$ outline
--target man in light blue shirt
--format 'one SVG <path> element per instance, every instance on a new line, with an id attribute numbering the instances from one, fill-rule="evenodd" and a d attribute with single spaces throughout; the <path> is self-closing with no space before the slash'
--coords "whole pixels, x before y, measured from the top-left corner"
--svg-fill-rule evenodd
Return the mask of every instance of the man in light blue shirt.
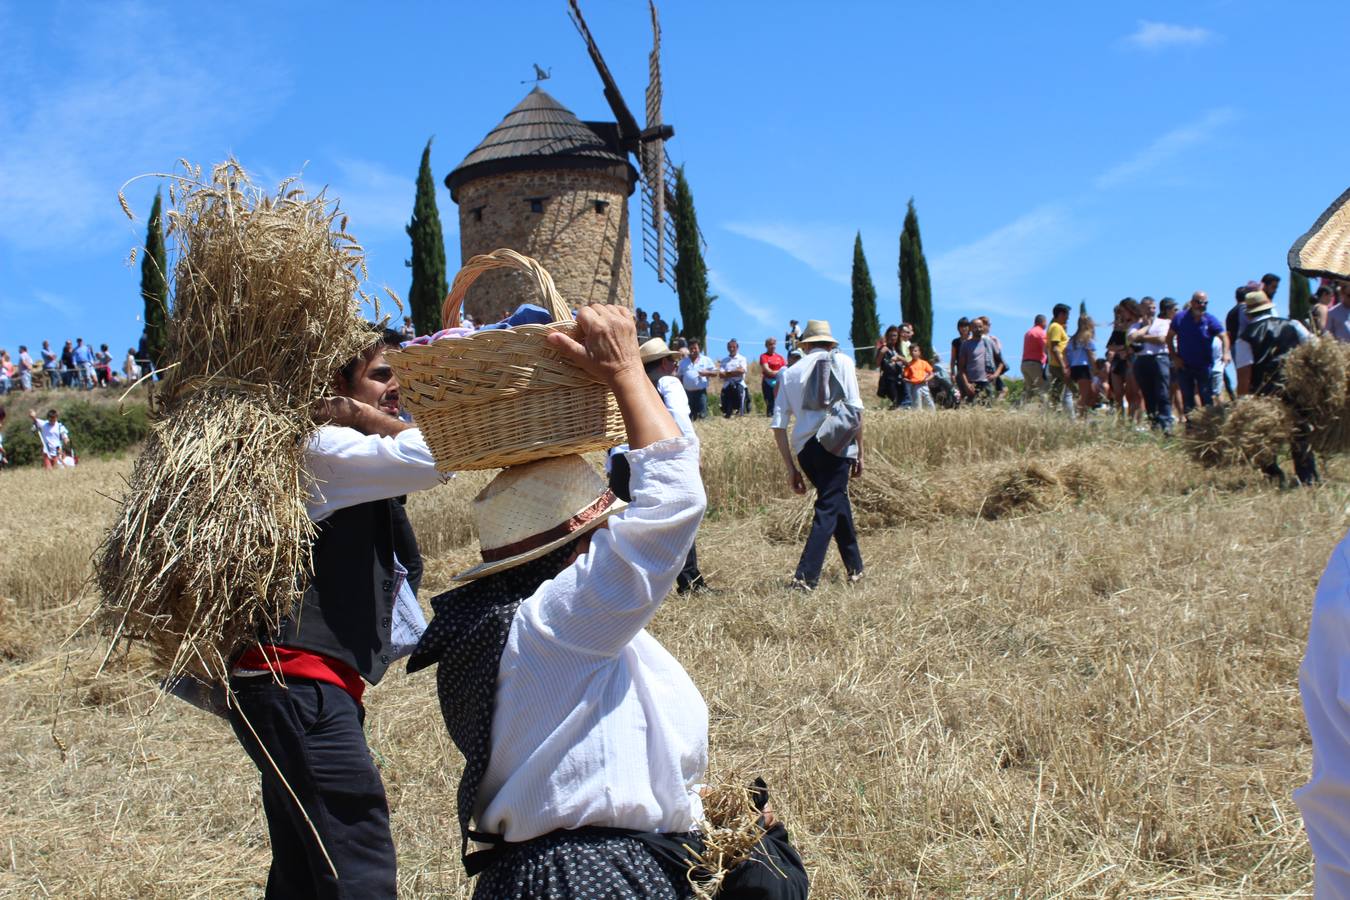
<path id="1" fill-rule="evenodd" d="M 84 343 L 82 338 L 78 338 L 72 356 L 79 373 L 81 387 L 86 390 L 91 389 L 96 385 L 96 379 L 94 369 L 94 355 L 92 349 Z"/>
<path id="2" fill-rule="evenodd" d="M 700 343 L 696 338 L 688 341 L 688 356 L 682 359 L 679 365 L 678 374 L 686 393 L 689 403 L 691 420 L 697 420 L 707 416 L 707 392 L 709 381 L 709 375 L 717 371 L 716 364 L 710 359 L 701 355 Z"/>

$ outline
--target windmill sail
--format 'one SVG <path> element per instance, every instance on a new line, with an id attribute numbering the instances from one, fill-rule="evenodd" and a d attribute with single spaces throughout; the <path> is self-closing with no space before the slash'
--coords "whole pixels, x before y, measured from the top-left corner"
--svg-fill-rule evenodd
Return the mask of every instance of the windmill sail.
<path id="1" fill-rule="evenodd" d="M 660 64 L 661 33 L 657 9 L 653 0 L 649 0 L 654 42 L 649 57 L 649 80 L 645 96 L 646 128 L 641 128 L 629 109 L 582 15 L 578 0 L 568 0 L 571 19 L 586 43 L 588 52 L 601 79 L 606 99 L 616 119 L 619 140 L 625 150 L 636 156 L 642 184 L 642 232 L 644 261 L 654 269 L 658 280 L 675 290 L 675 227 L 667 208 L 674 206 L 674 172 L 664 144 L 674 133 L 673 128 L 662 122 L 662 86 Z"/>
<path id="2" fill-rule="evenodd" d="M 653 266 L 659 281 L 667 282 L 666 185 L 667 161 L 663 138 L 659 136 L 642 145 L 642 169 L 644 181 L 644 260 Z M 649 0 L 653 37 L 652 49 L 649 55 L 649 80 L 646 92 L 646 133 L 660 135 L 662 123 L 661 109 L 662 87 L 660 64 L 660 49 L 661 33 L 657 10 L 653 0 Z M 648 224 L 654 246 L 649 249 L 647 237 Z M 674 284 L 672 260 L 669 284 Z M 673 234 L 670 246 L 673 251 Z"/>

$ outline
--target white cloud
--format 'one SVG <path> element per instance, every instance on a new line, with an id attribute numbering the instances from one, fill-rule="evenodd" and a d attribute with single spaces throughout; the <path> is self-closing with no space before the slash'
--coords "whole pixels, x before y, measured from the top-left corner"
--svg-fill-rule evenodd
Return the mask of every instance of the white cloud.
<path id="1" fill-rule="evenodd" d="M 1088 239 L 1089 226 L 1075 217 L 1066 205 L 1053 204 L 1039 207 L 975 240 L 937 255 L 930 264 L 934 296 L 942 306 L 984 310 L 994 308 L 1008 310 L 1009 295 L 1023 279 L 1038 272 L 1071 248 Z"/>
<path id="2" fill-rule="evenodd" d="M 748 316 L 765 327 L 773 330 L 779 324 L 780 316 L 769 306 L 754 296 L 732 285 L 720 271 L 710 269 L 708 273 L 710 285 L 718 297 L 731 303 Z"/>
<path id="3" fill-rule="evenodd" d="M 1199 45 L 1208 43 L 1215 39 L 1216 35 L 1208 29 L 1196 26 L 1185 26 L 1174 24 L 1141 20 L 1135 31 L 1123 40 L 1128 46 L 1148 50 L 1155 50 L 1178 45 Z"/>
<path id="4" fill-rule="evenodd" d="M 1236 110 L 1226 107 L 1213 110 L 1197 121 L 1172 130 L 1161 136 L 1128 160 L 1111 168 L 1098 177 L 1094 183 L 1099 190 L 1117 187 L 1168 162 L 1190 148 L 1209 140 L 1222 128 L 1237 118 Z"/>
<path id="5" fill-rule="evenodd" d="M 61 54 L 51 58 L 30 52 L 34 34 L 12 29 L 4 38 L 3 52 L 13 57 L 6 67 L 7 96 L 0 113 L 0 245 L 0 250 L 73 252 L 126 234 L 137 241 L 140 228 L 129 228 L 117 205 L 116 190 L 129 176 L 168 168 L 175 158 L 231 132 L 285 99 L 280 80 L 271 66 L 237 52 L 233 42 L 182 42 L 165 54 L 154 27 L 161 18 L 133 3 L 93 7 L 68 23 Z M 141 201 L 154 187 L 145 181 L 130 199 L 142 215 Z"/>
<path id="6" fill-rule="evenodd" d="M 845 285 L 849 284 L 854 230 L 842 226 L 823 224 L 810 225 L 782 222 L 733 222 L 722 226 L 733 233 L 768 245 L 785 252 L 828 280 Z"/>

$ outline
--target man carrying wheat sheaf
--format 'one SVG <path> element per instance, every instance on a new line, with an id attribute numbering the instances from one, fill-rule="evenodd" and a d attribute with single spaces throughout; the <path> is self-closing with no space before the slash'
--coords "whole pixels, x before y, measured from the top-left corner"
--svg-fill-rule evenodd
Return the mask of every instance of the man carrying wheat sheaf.
<path id="1" fill-rule="evenodd" d="M 393 660 L 411 651 L 424 626 L 414 593 L 421 579 L 421 556 L 401 499 L 406 493 L 433 487 L 443 482 L 420 431 L 399 418 L 399 382 L 383 356 L 386 346 L 398 346 L 399 334 L 377 328 L 378 340 L 334 375 L 334 395 L 321 403 L 315 417 L 325 423 L 311 436 L 307 461 L 313 481 L 306 506 L 318 532 L 312 548 L 313 572 L 296 615 L 284 622 L 278 633 L 250 646 L 234 662 L 230 684 L 234 695 L 230 718 L 238 739 L 260 770 L 264 805 L 273 852 L 266 893 L 267 898 L 393 898 L 396 894 L 396 863 L 385 790 L 364 735 L 364 685 L 378 683 Z"/>

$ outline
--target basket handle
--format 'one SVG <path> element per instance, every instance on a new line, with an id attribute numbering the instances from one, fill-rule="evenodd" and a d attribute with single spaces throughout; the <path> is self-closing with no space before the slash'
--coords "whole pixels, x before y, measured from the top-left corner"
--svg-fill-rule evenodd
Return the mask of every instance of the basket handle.
<path id="1" fill-rule="evenodd" d="M 460 326 L 463 300 L 473 282 L 485 272 L 495 269 L 512 269 L 526 274 L 533 279 L 535 286 L 554 322 L 571 322 L 574 318 L 551 277 L 538 261 L 510 249 L 499 249 L 489 253 L 477 255 L 468 260 L 456 275 L 442 307 L 442 329 Z"/>

